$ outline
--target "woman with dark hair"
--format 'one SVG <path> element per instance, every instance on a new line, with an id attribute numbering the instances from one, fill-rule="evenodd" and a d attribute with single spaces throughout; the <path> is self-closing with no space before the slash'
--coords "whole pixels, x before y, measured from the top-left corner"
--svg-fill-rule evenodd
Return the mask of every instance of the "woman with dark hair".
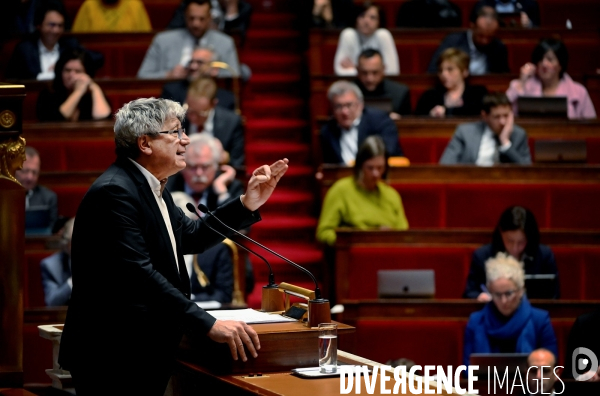
<path id="1" fill-rule="evenodd" d="M 383 15 L 380 7 L 368 1 L 358 8 L 355 28 L 345 28 L 340 34 L 338 45 L 334 59 L 334 71 L 336 75 L 347 76 L 353 76 L 357 75 L 357 71 L 356 67 L 359 55 L 364 49 L 377 49 L 382 55 L 385 71 L 385 75 L 400 75 L 400 67 L 398 55 L 394 40 L 389 30 L 381 28 Z"/>
<path id="2" fill-rule="evenodd" d="M 443 51 L 438 59 L 438 72 L 439 84 L 434 88 L 424 92 L 420 98 L 416 108 L 415 114 L 441 118 L 448 116 L 473 116 L 480 115 L 482 109 L 483 97 L 487 94 L 487 90 L 484 86 L 468 84 L 470 58 L 467 53 L 458 48 L 451 47 Z"/>
<path id="3" fill-rule="evenodd" d="M 540 244 L 540 236 L 538 226 L 533 213 L 528 209 L 518 206 L 511 206 L 503 212 L 493 233 L 491 244 L 484 245 L 473 252 L 470 269 L 465 290 L 463 294 L 463 298 L 475 298 L 479 301 L 490 301 L 491 297 L 485 288 L 486 281 L 485 268 L 485 261 L 494 256 L 499 252 L 505 252 L 522 263 L 526 275 L 549 274 L 556 275 L 555 281 L 554 298 L 560 298 L 560 289 L 558 277 L 558 271 L 553 252 L 548 246 Z M 529 298 L 539 298 L 544 296 L 537 296 L 530 293 Z"/>
<path id="4" fill-rule="evenodd" d="M 514 114 L 517 114 L 516 102 L 518 96 L 560 96 L 567 97 L 568 107 L 568 118 L 575 119 L 596 118 L 595 109 L 588 92 L 584 86 L 576 82 L 567 74 L 568 54 L 565 44 L 560 40 L 549 38 L 540 41 L 533 51 L 531 59 L 531 63 L 527 63 L 521 67 L 519 79 L 512 80 L 506 93 L 513 105 Z"/>
<path id="5" fill-rule="evenodd" d="M 334 245 L 336 238 L 335 229 L 339 227 L 353 227 L 361 229 L 368 229 L 372 228 L 404 230 L 408 229 L 408 222 L 406 218 L 400 196 L 396 190 L 383 182 L 387 172 L 387 161 L 388 157 L 383 140 L 378 136 L 368 136 L 358 150 L 353 170 L 353 176 L 349 176 L 336 181 L 326 194 L 316 232 L 317 240 L 328 245 Z"/>
<path id="6" fill-rule="evenodd" d="M 108 118 L 111 114 L 111 106 L 98 84 L 92 80 L 95 70 L 93 60 L 86 50 L 79 48 L 64 52 L 56 63 L 52 88 L 41 91 L 37 102 L 36 111 L 39 121 L 66 121 L 95 120 Z"/>

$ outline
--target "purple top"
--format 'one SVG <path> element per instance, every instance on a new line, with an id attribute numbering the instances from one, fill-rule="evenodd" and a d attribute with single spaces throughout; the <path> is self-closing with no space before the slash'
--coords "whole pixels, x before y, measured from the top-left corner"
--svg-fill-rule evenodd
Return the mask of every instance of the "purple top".
<path id="1" fill-rule="evenodd" d="M 565 72 L 559 82 L 556 92 L 554 96 L 566 96 L 568 103 L 568 117 L 572 119 L 596 118 L 596 114 L 595 109 L 587 90 L 582 84 L 576 82 Z M 519 88 L 519 79 L 512 80 L 506 94 L 509 99 L 513 104 L 513 112 L 517 115 L 516 102 L 517 96 L 542 96 L 542 82 L 536 77 L 527 78 L 523 91 Z"/>

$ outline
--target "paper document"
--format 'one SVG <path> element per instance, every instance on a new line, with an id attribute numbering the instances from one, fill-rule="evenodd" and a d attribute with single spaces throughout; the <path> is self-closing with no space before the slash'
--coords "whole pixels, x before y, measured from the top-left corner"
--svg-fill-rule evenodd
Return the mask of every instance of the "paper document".
<path id="1" fill-rule="evenodd" d="M 214 309 L 218 309 L 222 306 L 220 302 L 212 300 L 208 301 L 200 301 L 195 303 L 201 308 L 205 310 Z"/>
<path id="2" fill-rule="evenodd" d="M 285 322 L 293 322 L 297 320 L 285 317 L 279 314 L 267 313 L 248 308 L 249 309 L 229 310 L 208 311 L 209 314 L 219 320 L 235 320 L 242 321 L 248 324 L 270 323 Z"/>

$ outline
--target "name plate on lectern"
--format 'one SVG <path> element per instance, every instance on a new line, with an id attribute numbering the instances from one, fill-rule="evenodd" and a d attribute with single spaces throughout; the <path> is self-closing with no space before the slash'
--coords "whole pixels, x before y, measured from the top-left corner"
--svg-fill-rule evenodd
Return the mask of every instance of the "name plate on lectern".
<path id="1" fill-rule="evenodd" d="M 294 368 L 318 366 L 318 328 L 308 328 L 302 322 L 295 322 L 264 324 L 255 324 L 251 325 L 259 336 L 261 348 L 256 359 L 249 356 L 245 363 L 240 359 L 234 362 L 228 345 L 214 342 L 207 337 L 185 337 L 180 346 L 180 360 L 200 365 L 215 373 L 224 374 L 259 373 L 290 370 Z M 338 334 L 347 334 L 355 331 L 354 327 L 338 323 Z"/>

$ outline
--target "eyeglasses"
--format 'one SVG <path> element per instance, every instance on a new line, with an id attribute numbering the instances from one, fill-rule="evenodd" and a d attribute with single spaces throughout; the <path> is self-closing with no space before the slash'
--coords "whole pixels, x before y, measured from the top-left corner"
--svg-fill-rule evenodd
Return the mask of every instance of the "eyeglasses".
<path id="1" fill-rule="evenodd" d="M 201 171 L 206 172 L 211 169 L 216 168 L 216 164 L 214 163 L 209 163 L 207 164 L 203 164 L 193 165 L 189 164 L 186 166 L 186 170 L 196 172 L 199 170 L 203 170 Z"/>
<path id="2" fill-rule="evenodd" d="M 355 108 L 358 104 L 358 103 L 354 101 L 355 102 L 343 103 L 338 103 L 333 106 L 334 111 L 341 111 L 345 109 L 351 109 Z"/>
<path id="3" fill-rule="evenodd" d="M 174 137 L 175 137 L 180 140 L 181 140 L 183 134 L 185 134 L 185 128 L 181 128 L 179 129 L 178 129 L 170 131 L 165 131 L 157 132 L 155 133 L 164 134 L 169 134 Z"/>
<path id="4" fill-rule="evenodd" d="M 195 59 L 191 59 L 188 64 L 188 66 L 193 64 L 197 64 L 201 66 L 210 63 L 204 60 Z"/>
<path id="5" fill-rule="evenodd" d="M 517 292 L 517 290 L 508 290 L 510 291 L 502 292 L 493 292 L 491 293 L 493 298 L 497 300 L 501 300 L 503 296 L 504 297 L 508 300 L 515 296 Z"/>

